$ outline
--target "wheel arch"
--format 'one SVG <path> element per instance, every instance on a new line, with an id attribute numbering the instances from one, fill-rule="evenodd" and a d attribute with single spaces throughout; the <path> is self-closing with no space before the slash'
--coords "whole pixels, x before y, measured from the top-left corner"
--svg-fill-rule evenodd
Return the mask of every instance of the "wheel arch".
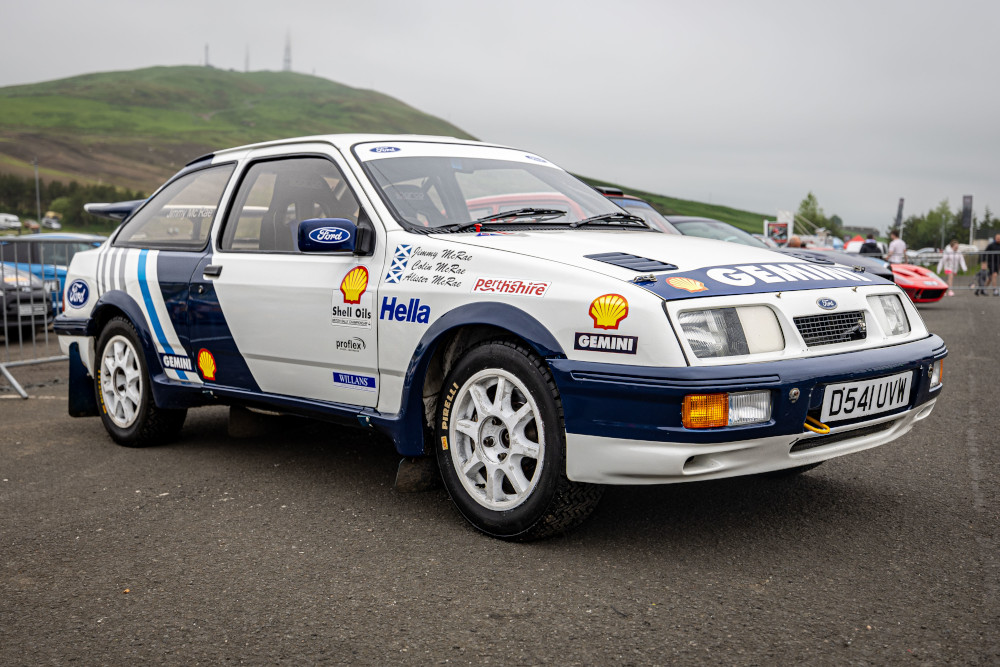
<path id="1" fill-rule="evenodd" d="M 159 408 L 174 409 L 187 407 L 199 404 L 196 396 L 187 388 L 174 386 L 157 380 L 162 380 L 163 368 L 153 340 L 153 335 L 148 326 L 144 315 L 138 303 L 124 291 L 113 290 L 103 294 L 92 312 L 86 333 L 95 339 L 95 362 L 101 351 L 96 348 L 102 332 L 109 322 L 116 317 L 121 317 L 129 322 L 138 335 L 147 369 L 149 373 L 154 404 Z M 96 369 L 91 369 L 92 376 Z"/>
<path id="2" fill-rule="evenodd" d="M 400 453 L 409 456 L 420 456 L 430 452 L 428 436 L 431 432 L 439 394 L 445 378 L 464 351 L 486 340 L 501 338 L 522 342 L 543 359 L 566 357 L 564 351 L 550 331 L 532 315 L 509 304 L 495 303 L 475 303 L 461 306 L 450 311 L 431 325 L 416 347 L 406 372 L 400 412 L 396 419 L 376 420 L 381 430 L 386 431 L 393 438 Z"/>

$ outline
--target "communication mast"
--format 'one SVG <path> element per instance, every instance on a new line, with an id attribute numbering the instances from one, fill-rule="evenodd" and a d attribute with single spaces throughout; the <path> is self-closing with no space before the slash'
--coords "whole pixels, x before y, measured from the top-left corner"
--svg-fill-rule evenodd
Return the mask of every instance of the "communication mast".
<path id="1" fill-rule="evenodd" d="M 285 47 L 283 67 L 283 71 L 290 72 L 292 69 L 291 42 L 289 32 L 286 36 L 286 43 Z"/>

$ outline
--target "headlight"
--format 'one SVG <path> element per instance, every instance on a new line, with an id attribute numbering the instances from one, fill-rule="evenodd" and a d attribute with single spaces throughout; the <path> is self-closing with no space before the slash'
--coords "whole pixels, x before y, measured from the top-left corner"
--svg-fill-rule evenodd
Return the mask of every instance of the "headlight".
<path id="1" fill-rule="evenodd" d="M 898 295 L 879 295 L 868 297 L 869 304 L 881 327 L 887 336 L 896 336 L 910 333 L 910 325 L 901 301 Z"/>
<path id="2" fill-rule="evenodd" d="M 777 351 L 784 348 L 784 338 L 776 316 L 768 306 L 741 306 L 735 307 L 681 312 L 678 317 L 679 324 L 692 350 L 698 358 L 727 357 Z"/>

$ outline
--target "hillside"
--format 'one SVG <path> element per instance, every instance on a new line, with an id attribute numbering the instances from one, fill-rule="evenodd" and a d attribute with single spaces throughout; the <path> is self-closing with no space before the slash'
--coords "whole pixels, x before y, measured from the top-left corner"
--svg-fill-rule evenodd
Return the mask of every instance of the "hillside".
<path id="1" fill-rule="evenodd" d="M 463 130 L 381 93 L 353 88 L 318 77 L 289 72 L 236 72 L 189 65 L 92 74 L 42 83 L 0 88 L 0 173 L 26 178 L 33 176 L 32 160 L 37 157 L 42 180 L 104 184 L 150 192 L 193 158 L 220 148 L 294 136 L 347 132 L 414 133 L 474 138 Z M 617 186 L 650 201 L 664 213 L 713 217 L 758 232 L 764 215 L 637 191 L 627 186 Z M 590 183 L 613 185 L 598 178 L 586 178 Z"/>
<path id="2" fill-rule="evenodd" d="M 131 71 L 93 74 L 55 81 L 0 89 L 0 171 L 24 176 L 32 173 L 31 160 L 37 156 L 43 178 L 103 182 L 150 191 L 192 158 L 219 148 L 294 136 L 358 131 L 431 134 L 473 138 L 457 127 L 378 92 L 351 88 L 322 78 L 289 72 L 234 72 L 202 67 L 158 67 Z"/>

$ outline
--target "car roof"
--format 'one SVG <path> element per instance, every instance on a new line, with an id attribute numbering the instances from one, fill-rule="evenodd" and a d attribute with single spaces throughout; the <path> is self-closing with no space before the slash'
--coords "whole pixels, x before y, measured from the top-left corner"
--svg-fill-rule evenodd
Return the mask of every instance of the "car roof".
<path id="1" fill-rule="evenodd" d="M 40 234 L 34 234 L 17 237 L 9 237 L 12 238 L 18 238 L 33 241 L 60 240 L 97 241 L 101 241 L 106 240 L 106 236 L 93 234 L 71 233 L 44 233 Z"/>
<path id="2" fill-rule="evenodd" d="M 190 165 L 211 157 L 241 152 L 253 149 L 276 146 L 306 143 L 329 143 L 342 150 L 349 150 L 352 146 L 362 143 L 393 142 L 401 142 L 405 141 L 429 143 L 444 143 L 460 145 L 475 145 L 489 147 L 510 148 L 505 146 L 477 141 L 444 136 L 423 135 L 375 134 L 355 133 L 351 134 L 334 134 L 305 136 L 269 141 L 229 148 L 201 156 L 187 164 Z"/>

